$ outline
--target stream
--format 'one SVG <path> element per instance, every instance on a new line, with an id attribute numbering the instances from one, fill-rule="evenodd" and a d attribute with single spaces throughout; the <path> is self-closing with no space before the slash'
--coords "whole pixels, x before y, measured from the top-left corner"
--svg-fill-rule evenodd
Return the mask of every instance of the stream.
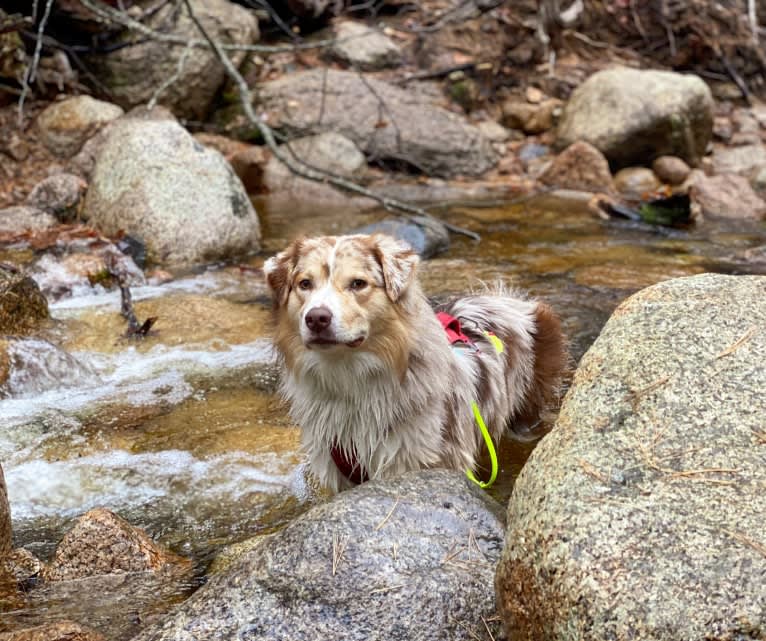
<path id="1" fill-rule="evenodd" d="M 84 285 L 49 305 L 54 322 L 41 336 L 14 342 L 11 361 L 23 364 L 24 375 L 13 375 L 0 406 L 0 455 L 7 482 L 16 544 L 47 560 L 74 519 L 92 507 L 106 506 L 196 564 L 194 576 L 162 592 L 149 585 L 145 594 L 134 584 L 110 591 L 62 592 L 64 588 L 32 590 L 22 603 L 0 604 L 0 632 L 70 617 L 101 631 L 113 639 L 130 638 L 138 628 L 204 580 L 211 559 L 227 546 L 278 528 L 317 500 L 305 481 L 298 450 L 299 434 L 276 395 L 269 332 L 269 300 L 260 269 L 266 257 L 300 234 L 337 233 L 383 218 L 382 212 L 321 211 L 296 207 L 277 209 L 259 201 L 266 240 L 263 253 L 244 262 L 179 274 L 169 283 L 132 288 L 137 317 L 158 316 L 153 333 L 141 342 L 124 339 L 119 292 Z M 420 277 L 428 294 L 437 300 L 501 278 L 550 303 L 562 317 L 574 365 L 590 345 L 617 304 L 633 292 L 661 280 L 711 271 L 730 273 L 766 273 L 766 269 L 740 258 L 749 248 L 765 243 L 766 225 L 726 222 L 679 231 L 597 219 L 581 205 L 545 196 L 525 202 L 487 206 L 457 205 L 434 212 L 448 221 L 481 233 L 481 243 L 453 235 L 450 251 L 421 265 Z M 500 479 L 490 492 L 499 500 L 507 500 L 515 478 L 534 444 L 505 441 L 500 448 Z"/>

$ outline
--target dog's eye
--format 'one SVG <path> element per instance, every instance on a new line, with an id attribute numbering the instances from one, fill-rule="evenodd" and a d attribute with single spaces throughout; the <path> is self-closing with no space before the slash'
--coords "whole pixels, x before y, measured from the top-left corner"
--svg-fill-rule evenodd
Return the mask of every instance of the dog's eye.
<path id="1" fill-rule="evenodd" d="M 361 279 L 353 279 L 350 284 L 350 289 L 354 291 L 358 291 L 364 289 L 368 284 L 365 280 Z"/>
<path id="2" fill-rule="evenodd" d="M 298 288 L 301 290 L 306 291 L 312 289 L 312 283 L 310 279 L 304 278 L 305 279 L 301 279 L 298 283 Z"/>

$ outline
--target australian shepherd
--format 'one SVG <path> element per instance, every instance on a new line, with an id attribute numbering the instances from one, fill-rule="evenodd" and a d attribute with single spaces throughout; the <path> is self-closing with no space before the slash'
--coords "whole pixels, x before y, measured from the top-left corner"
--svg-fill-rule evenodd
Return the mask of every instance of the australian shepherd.
<path id="1" fill-rule="evenodd" d="M 416 279 L 418 256 L 408 245 L 384 235 L 356 235 L 298 240 L 265 263 L 264 272 L 273 296 L 276 326 L 275 343 L 284 371 L 281 390 L 291 406 L 291 415 L 300 426 L 310 472 L 326 487 L 335 492 L 368 479 L 391 477 L 411 470 L 442 467 L 473 471 L 484 441 L 471 405 L 476 403 L 495 443 L 508 427 L 524 434 L 557 398 L 560 376 L 566 356 L 559 320 L 546 304 L 514 297 L 499 289 L 457 299 L 444 307 L 440 322 Z"/>

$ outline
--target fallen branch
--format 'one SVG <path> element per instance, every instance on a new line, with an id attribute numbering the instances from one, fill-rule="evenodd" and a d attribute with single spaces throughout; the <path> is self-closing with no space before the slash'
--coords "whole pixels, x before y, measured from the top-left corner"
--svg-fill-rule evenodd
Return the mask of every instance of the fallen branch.
<path id="1" fill-rule="evenodd" d="M 53 4 L 53 0 L 47 0 L 42 18 L 40 20 L 38 27 L 34 53 L 32 61 L 27 68 L 22 83 L 22 92 L 18 102 L 18 122 L 19 130 L 23 128 L 24 113 L 23 112 L 25 99 L 29 91 L 29 84 L 35 80 L 42 50 L 44 32 Z"/>
<path id="2" fill-rule="evenodd" d="M 117 283 L 120 289 L 121 297 L 121 315 L 128 321 L 128 327 L 124 335 L 127 339 L 135 338 L 140 339 L 146 337 L 158 319 L 156 316 L 148 317 L 142 324 L 138 319 L 134 310 L 130 288 L 127 283 L 127 279 L 125 273 L 118 267 L 116 262 L 113 257 L 109 257 L 106 262 L 106 266 L 109 273 Z"/>
<path id="3" fill-rule="evenodd" d="M 378 195 L 354 182 L 316 169 L 299 159 L 289 158 L 277 144 L 272 129 L 257 116 L 253 108 L 251 92 L 245 80 L 225 53 L 221 45 L 209 35 L 194 13 L 189 0 L 183 0 L 190 18 L 216 55 L 229 77 L 237 86 L 241 105 L 245 115 L 252 125 L 256 127 L 274 156 L 294 174 L 313 181 L 327 183 L 346 191 L 369 198 L 381 204 L 385 209 L 398 211 L 411 220 L 419 216 L 435 220 L 454 233 L 465 235 L 475 240 L 480 240 L 480 236 L 474 232 L 439 220 L 429 214 L 422 208 L 394 199 Z M 80 0 L 85 3 L 92 0 Z"/>

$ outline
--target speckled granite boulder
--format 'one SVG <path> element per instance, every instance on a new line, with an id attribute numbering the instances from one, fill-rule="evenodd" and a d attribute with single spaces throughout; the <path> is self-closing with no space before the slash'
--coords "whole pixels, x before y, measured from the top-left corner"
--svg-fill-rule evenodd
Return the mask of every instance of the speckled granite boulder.
<path id="1" fill-rule="evenodd" d="M 596 147 L 617 167 L 645 164 L 662 155 L 676 155 L 695 165 L 704 154 L 712 135 L 713 113 L 713 99 L 709 88 L 700 77 L 670 72 L 616 67 L 595 73 L 574 91 L 564 109 L 557 133 L 557 146 L 565 147 L 579 140 L 586 141 Z"/>
<path id="2" fill-rule="evenodd" d="M 239 179 L 221 154 L 200 144 L 178 123 L 167 120 L 124 119 L 111 125 L 98 155 L 82 215 L 94 226 L 107 235 L 114 235 L 121 231 L 145 242 L 149 261 L 170 265 L 184 265 L 211 261 L 257 250 L 260 246 L 260 230 L 258 217 Z"/>
<path id="3" fill-rule="evenodd" d="M 162 626 L 144 631 L 134 641 L 255 640 L 289 639 L 293 641 L 349 640 L 468 640 L 487 634 L 483 620 L 492 628 L 495 606 L 491 577 L 502 546 L 502 523 L 496 511 L 500 507 L 458 473 L 436 470 L 407 475 L 392 481 L 367 483 L 310 510 L 276 534 L 271 534 L 196 593 Z"/>
<path id="4" fill-rule="evenodd" d="M 537 641 L 627 639 L 728 641 L 766 638 L 766 528 L 766 468 L 764 464 L 766 400 L 766 277 L 703 275 L 663 282 L 631 296 L 616 311 L 581 362 L 554 429 L 538 445 L 520 475 L 509 503 L 506 544 L 496 577 L 498 604 L 510 639 Z"/>
<path id="5" fill-rule="evenodd" d="M 157 571 L 170 568 L 188 569 L 190 564 L 186 559 L 178 556 L 151 540 L 145 532 L 102 507 L 89 511 L 77 520 L 74 526 L 64 537 L 57 547 L 54 557 L 42 573 L 47 581 L 71 580 L 100 575 L 139 572 Z"/>

